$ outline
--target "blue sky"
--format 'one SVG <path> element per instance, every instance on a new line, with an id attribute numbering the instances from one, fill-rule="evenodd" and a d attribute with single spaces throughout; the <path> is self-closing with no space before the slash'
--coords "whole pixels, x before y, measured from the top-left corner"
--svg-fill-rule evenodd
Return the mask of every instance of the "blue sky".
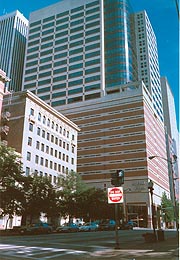
<path id="1" fill-rule="evenodd" d="M 139 11 L 146 10 L 157 38 L 158 46 L 159 63 L 160 67 L 160 72 L 161 76 L 166 76 L 171 87 L 175 100 L 176 110 L 178 125 L 179 127 L 179 27 L 178 16 L 176 8 L 175 0 L 130 0 L 134 11 Z M 9 0 L 1 2 L 0 10 L 0 15 L 14 11 L 19 10 L 28 20 L 29 16 L 29 13 L 52 4 L 58 2 L 58 0 L 30 0 L 32 1 L 19 0 L 7 1 Z"/>

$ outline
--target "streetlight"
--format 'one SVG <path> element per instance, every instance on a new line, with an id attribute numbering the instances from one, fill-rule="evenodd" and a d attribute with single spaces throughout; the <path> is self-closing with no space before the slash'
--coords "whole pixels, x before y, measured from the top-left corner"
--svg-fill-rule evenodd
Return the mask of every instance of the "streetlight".
<path id="1" fill-rule="evenodd" d="M 155 241 L 157 241 L 156 233 L 155 228 L 154 213 L 153 197 L 153 192 L 154 188 L 153 187 L 154 184 L 151 179 L 148 183 L 148 187 L 151 197 L 151 204 L 152 218 L 152 222 L 153 230 Z"/>
<path id="2" fill-rule="evenodd" d="M 176 200 L 175 187 L 174 180 L 178 179 L 179 178 L 174 178 L 173 173 L 174 172 L 173 169 L 173 163 L 174 165 L 177 161 L 177 156 L 175 155 L 173 155 L 173 161 L 160 156 L 155 155 L 153 156 L 147 157 L 151 160 L 155 158 L 160 158 L 166 161 L 170 164 L 171 168 L 170 166 L 171 170 L 170 176 L 171 178 L 172 184 L 171 188 L 172 187 L 171 197 L 173 202 L 174 211 L 175 215 L 175 219 L 177 232 L 178 235 L 178 221 L 177 206 Z M 173 197 L 172 195 L 173 193 Z"/>

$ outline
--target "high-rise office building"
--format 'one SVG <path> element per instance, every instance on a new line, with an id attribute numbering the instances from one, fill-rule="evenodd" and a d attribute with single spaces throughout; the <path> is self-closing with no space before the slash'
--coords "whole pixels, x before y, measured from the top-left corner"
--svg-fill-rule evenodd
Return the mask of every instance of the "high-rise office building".
<path id="1" fill-rule="evenodd" d="M 128 1 L 121 1 L 79 0 L 75 1 L 67 0 L 34 12 L 30 14 L 30 24 L 25 66 L 23 88 L 31 90 L 40 97 L 54 107 L 61 105 L 98 98 L 104 96 L 106 92 L 115 92 L 114 87 L 124 84 L 133 80 L 133 69 L 131 45 L 130 24 L 130 13 Z"/>
<path id="2" fill-rule="evenodd" d="M 148 179 L 154 180 L 154 201 L 157 210 L 161 202 L 161 197 L 164 190 L 169 196 L 168 169 L 165 161 L 157 166 L 161 169 L 157 172 L 156 161 L 149 161 L 147 157 L 155 154 L 166 157 L 166 146 L 161 104 L 159 78 L 156 43 L 152 28 L 145 12 L 142 12 L 142 18 L 132 14 L 127 0 L 120 1 L 98 0 L 66 0 L 34 12 L 30 14 L 30 23 L 23 82 L 23 89 L 28 89 L 52 106 L 63 113 L 80 127 L 81 131 L 79 135 L 78 152 L 78 171 L 89 185 L 94 185 L 105 189 L 111 185 L 111 174 L 119 169 L 125 169 L 125 181 L 126 199 L 125 212 L 126 218 L 133 218 L 142 219 L 140 225 L 145 226 L 149 225 L 151 207 L 148 192 Z M 141 66 L 141 53 L 137 51 L 141 44 L 140 37 L 145 38 L 143 66 L 147 66 L 147 72 Z M 139 21 L 145 31 L 140 35 L 138 31 Z M 148 78 L 143 76 L 147 73 Z"/>
<path id="3" fill-rule="evenodd" d="M 143 80 L 143 81 L 151 94 L 154 108 L 162 121 L 164 120 L 163 112 L 162 99 L 161 88 L 160 75 L 158 57 L 157 43 L 155 34 L 146 12 L 142 11 L 135 14 L 133 19 L 134 23 L 135 37 L 135 42 L 134 46 L 136 49 L 138 72 L 138 80 Z"/>
<path id="4" fill-rule="evenodd" d="M 58 106 L 102 97 L 107 93 L 119 92 L 119 85 L 138 80 L 143 80 L 152 95 L 154 107 L 159 117 L 163 120 L 162 101 L 156 38 L 146 12 L 141 12 L 133 15 L 128 0 L 119 1 L 99 0 L 80 0 L 74 1 L 70 0 L 66 0 L 34 12 L 30 14 L 30 24 L 25 66 L 24 75 L 23 89 L 28 89 L 50 104 L 54 107 Z"/>
<path id="5" fill-rule="evenodd" d="M 28 29 L 28 20 L 18 11 L 17 11 L 1 16 L 0 17 L 0 67 L 6 74 L 11 80 L 5 84 L 6 88 L 10 91 L 17 91 L 21 90 L 22 82 L 22 78 L 24 63 L 25 49 L 26 45 L 26 41 Z"/>
<path id="6" fill-rule="evenodd" d="M 179 132 L 178 134 L 176 115 L 174 97 L 170 86 L 166 77 L 161 77 L 162 95 L 163 106 L 164 112 L 164 121 L 166 129 L 167 137 L 167 141 L 170 140 L 170 141 L 167 146 L 169 158 L 168 157 L 169 160 L 173 160 L 173 155 L 176 155 L 178 159 L 179 157 Z M 173 165 L 173 174 L 172 178 L 174 178 L 175 179 L 170 182 L 174 182 L 175 186 L 173 187 L 172 188 L 172 193 L 174 192 L 173 190 L 175 187 L 175 194 L 178 199 L 179 195 L 179 160 L 177 160 Z"/>

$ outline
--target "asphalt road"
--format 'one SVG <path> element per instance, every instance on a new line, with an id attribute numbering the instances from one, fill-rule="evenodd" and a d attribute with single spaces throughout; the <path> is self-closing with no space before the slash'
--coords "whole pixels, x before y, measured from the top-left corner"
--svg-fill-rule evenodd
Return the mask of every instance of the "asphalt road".
<path id="1" fill-rule="evenodd" d="M 23 260 L 27 259 L 40 260 L 45 260 L 49 259 L 56 260 L 58 259 L 63 260 L 68 260 L 93 259 L 93 257 L 98 255 L 98 252 L 106 252 L 104 258 L 108 255 L 109 249 L 114 249 L 116 240 L 114 231 L 101 231 L 96 232 L 86 232 L 70 233 L 72 234 L 65 233 L 42 235 L 37 235 L 9 236 L 5 236 L 1 237 L 0 242 L 0 260 L 11 260 L 15 259 Z M 120 248 L 124 246 L 131 248 L 131 244 L 143 243 L 143 239 L 142 234 L 148 231 L 144 230 L 118 230 Z M 175 236 L 175 232 L 170 232 L 165 232 L 165 237 L 167 238 Z"/>

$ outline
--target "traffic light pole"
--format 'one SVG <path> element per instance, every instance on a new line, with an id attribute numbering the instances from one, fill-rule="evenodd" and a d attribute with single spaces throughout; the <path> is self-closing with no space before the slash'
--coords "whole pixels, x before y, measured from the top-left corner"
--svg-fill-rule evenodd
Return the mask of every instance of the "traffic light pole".
<path id="1" fill-rule="evenodd" d="M 120 249 L 119 241 L 118 230 L 118 220 L 119 222 L 118 215 L 118 205 L 120 204 L 116 203 L 115 204 L 115 218 L 116 222 L 115 227 L 115 240 L 116 242 L 115 249 Z"/>

